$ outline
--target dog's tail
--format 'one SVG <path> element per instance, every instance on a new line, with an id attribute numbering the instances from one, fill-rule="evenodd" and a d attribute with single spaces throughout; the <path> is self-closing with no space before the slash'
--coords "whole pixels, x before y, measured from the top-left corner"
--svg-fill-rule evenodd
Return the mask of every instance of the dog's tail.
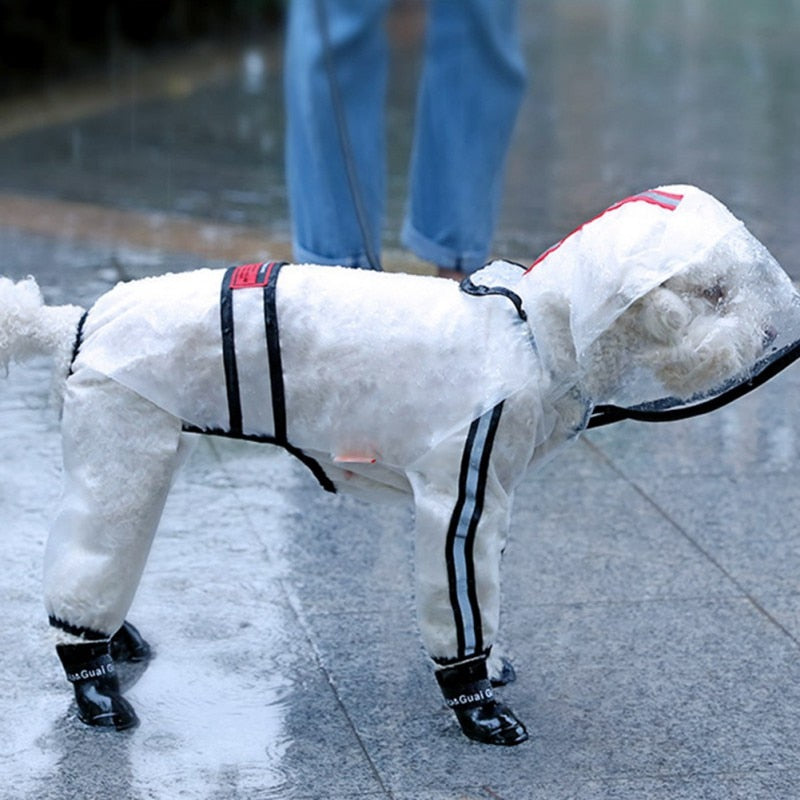
<path id="1" fill-rule="evenodd" d="M 41 355 L 54 357 L 57 383 L 66 376 L 71 359 L 78 325 L 83 309 L 74 305 L 52 306 L 45 305 L 36 281 L 31 276 L 16 283 L 7 278 L 0 277 L 0 365 L 7 371 L 10 361 L 22 362 Z"/>

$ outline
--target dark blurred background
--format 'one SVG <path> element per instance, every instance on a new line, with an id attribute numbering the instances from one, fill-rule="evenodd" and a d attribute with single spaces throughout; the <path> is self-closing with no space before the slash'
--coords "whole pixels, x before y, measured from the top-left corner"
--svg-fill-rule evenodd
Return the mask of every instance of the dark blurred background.
<path id="1" fill-rule="evenodd" d="M 280 24 L 287 0 L 204 0 L 200 3 L 189 0 L 56 0 L 32 3 L 28 0 L 0 0 L 0 94 L 4 95 L 34 88 L 56 77 L 78 77 L 126 54 L 143 48 L 168 50 L 173 47 L 210 37 L 217 39 L 256 36 Z"/>

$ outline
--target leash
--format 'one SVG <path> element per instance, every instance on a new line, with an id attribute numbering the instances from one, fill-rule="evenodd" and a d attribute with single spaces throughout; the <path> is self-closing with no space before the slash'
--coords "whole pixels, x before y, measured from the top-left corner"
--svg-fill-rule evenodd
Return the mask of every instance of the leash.
<path id="1" fill-rule="evenodd" d="M 782 348 L 757 363 L 754 375 L 746 381 L 730 381 L 721 393 L 709 398 L 705 394 L 687 402 L 673 397 L 665 398 L 631 407 L 621 407 L 613 405 L 601 405 L 594 408 L 586 429 L 600 427 L 627 419 L 645 422 L 667 422 L 681 420 L 712 412 L 744 396 L 765 383 L 800 358 L 800 339 Z"/>
<path id="2" fill-rule="evenodd" d="M 325 70 L 328 80 L 335 122 L 351 197 L 362 239 L 367 260 L 371 269 L 382 272 L 380 260 L 369 229 L 361 185 L 359 181 L 350 137 L 337 78 L 330 36 L 329 21 L 323 0 L 315 0 L 315 10 L 322 43 Z"/>

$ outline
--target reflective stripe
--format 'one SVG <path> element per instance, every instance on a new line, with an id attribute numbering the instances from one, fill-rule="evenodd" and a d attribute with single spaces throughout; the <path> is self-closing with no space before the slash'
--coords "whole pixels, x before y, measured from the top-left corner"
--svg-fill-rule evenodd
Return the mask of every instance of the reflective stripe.
<path id="1" fill-rule="evenodd" d="M 683 195 L 665 192 L 657 190 L 650 190 L 636 195 L 617 205 L 621 205 L 624 203 L 638 200 L 652 203 L 668 210 L 674 210 L 683 198 Z"/>
<path id="2" fill-rule="evenodd" d="M 471 423 L 462 457 L 458 497 L 451 517 L 446 546 L 446 556 L 450 597 L 457 633 L 459 660 L 483 652 L 482 624 L 475 576 L 474 545 L 484 504 L 487 474 L 492 447 L 502 411 L 503 402 Z"/>

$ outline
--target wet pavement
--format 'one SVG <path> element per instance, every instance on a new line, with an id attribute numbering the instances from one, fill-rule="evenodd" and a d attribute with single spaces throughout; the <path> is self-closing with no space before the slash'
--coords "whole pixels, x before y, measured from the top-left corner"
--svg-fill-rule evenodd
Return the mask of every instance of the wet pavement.
<path id="1" fill-rule="evenodd" d="M 625 423 L 590 433 L 550 467 L 526 480 L 518 495 L 504 577 L 503 640 L 520 678 L 502 694 L 530 727 L 531 741 L 506 751 L 464 740 L 441 700 L 416 631 L 412 596 L 410 511 L 322 493 L 301 465 L 265 446 L 203 439 L 174 488 L 131 616 L 157 651 L 149 668 L 124 675 L 143 724 L 130 734 L 102 734 L 80 726 L 51 646 L 40 598 L 40 557 L 59 487 L 59 445 L 56 415 L 48 407 L 49 365 L 36 362 L 12 370 L 0 393 L 0 497 L 4 514 L 0 680 L 0 796 L 1 800 L 85 798 L 279 798 L 287 800 L 529 800 L 794 798 L 800 778 L 800 496 L 795 485 L 800 443 L 797 366 L 733 406 L 689 422 L 653 426 Z M 717 194 L 763 239 L 794 278 L 800 278 L 796 217 L 800 206 L 800 3 L 789 0 L 670 0 L 666 2 L 553 0 L 522 5 L 531 84 L 511 153 L 505 205 L 494 251 L 525 261 L 615 199 L 659 183 L 691 181 Z M 141 59 L 117 63 L 103 78 L 0 110 L 0 250 L 6 275 L 36 274 L 50 302 L 89 302 L 120 278 L 286 253 L 288 226 L 281 162 L 280 37 L 251 50 L 217 46 L 154 66 Z M 386 243 L 390 267 L 426 270 L 396 250 L 421 19 L 412 9 L 393 20 L 396 67 L 390 98 L 391 180 Z"/>

